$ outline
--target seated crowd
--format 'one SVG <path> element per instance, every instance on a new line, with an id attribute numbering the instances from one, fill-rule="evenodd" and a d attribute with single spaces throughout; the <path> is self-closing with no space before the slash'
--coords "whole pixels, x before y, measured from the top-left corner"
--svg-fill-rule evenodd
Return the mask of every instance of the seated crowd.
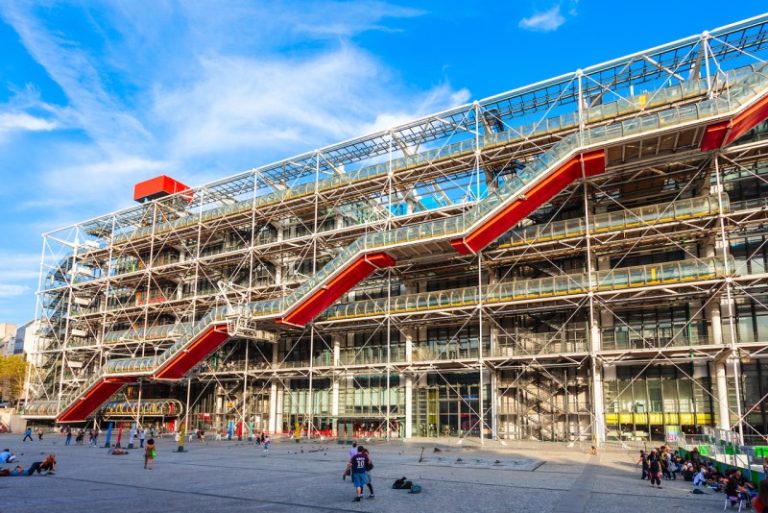
<path id="1" fill-rule="evenodd" d="M 768 513 L 768 479 L 763 479 L 758 487 L 737 468 L 729 468 L 723 471 L 718 468 L 714 461 L 706 457 L 702 457 L 695 448 L 684 458 L 678 451 L 674 451 L 668 446 L 663 445 L 648 452 L 640 450 L 640 457 L 637 463 L 642 465 L 642 480 L 648 479 L 653 487 L 654 482 L 660 483 L 661 479 L 676 480 L 679 473 L 683 480 L 693 483 L 695 489 L 707 488 L 717 492 L 723 492 L 730 501 L 735 504 L 742 500 L 747 504 L 751 504 L 757 513 Z M 768 478 L 768 457 L 763 465 L 763 477 Z"/>

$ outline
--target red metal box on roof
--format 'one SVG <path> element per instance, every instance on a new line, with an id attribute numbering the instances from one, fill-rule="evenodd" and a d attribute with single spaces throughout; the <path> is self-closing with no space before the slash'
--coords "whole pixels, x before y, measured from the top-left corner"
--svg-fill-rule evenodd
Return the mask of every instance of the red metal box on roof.
<path id="1" fill-rule="evenodd" d="M 134 188 L 134 200 L 138 202 L 148 201 L 173 194 L 184 191 L 189 190 L 188 186 L 166 175 L 162 175 L 137 183 Z M 192 193 L 190 193 L 187 199 L 191 201 L 192 197 Z"/>

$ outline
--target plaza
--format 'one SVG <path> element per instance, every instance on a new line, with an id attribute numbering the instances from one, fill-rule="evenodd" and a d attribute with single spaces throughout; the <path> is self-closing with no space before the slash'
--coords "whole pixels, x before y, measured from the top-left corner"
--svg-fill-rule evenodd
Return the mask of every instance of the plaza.
<path id="1" fill-rule="evenodd" d="M 372 442 L 369 446 L 376 466 L 372 472 L 376 499 L 353 503 L 354 492 L 350 481 L 341 479 L 348 447 L 331 441 L 301 441 L 279 439 L 273 443 L 268 457 L 253 443 L 232 441 L 187 442 L 187 452 L 177 453 L 175 442 L 169 437 L 159 439 L 154 471 L 142 469 L 142 452 L 137 449 L 124 456 L 109 455 L 106 449 L 83 446 L 63 447 L 63 437 L 49 433 L 42 442 L 20 442 L 20 436 L 0 435 L 0 444 L 16 451 L 25 467 L 49 451 L 55 451 L 59 462 L 55 476 L 10 477 L 1 480 L 5 495 L 0 510 L 4 513 L 24 513 L 38 511 L 111 513 L 117 511 L 174 513 L 179 512 L 238 512 L 257 511 L 295 513 L 350 511 L 379 512 L 530 512 L 579 513 L 591 511 L 649 513 L 661 510 L 672 513 L 714 512 L 723 510 L 723 494 L 692 495 L 689 481 L 663 481 L 663 489 L 652 489 L 641 479 L 635 450 L 608 448 L 591 457 L 588 446 L 516 442 L 505 445 L 489 442 L 483 447 L 469 441 L 458 445 L 454 439 L 415 439 L 409 442 Z M 423 487 L 420 495 L 390 488 L 394 480 L 404 476 Z"/>

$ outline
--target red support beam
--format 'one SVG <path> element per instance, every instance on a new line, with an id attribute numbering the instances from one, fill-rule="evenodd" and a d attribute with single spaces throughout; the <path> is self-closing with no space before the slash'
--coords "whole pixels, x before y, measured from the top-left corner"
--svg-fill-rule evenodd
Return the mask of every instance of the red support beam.
<path id="1" fill-rule="evenodd" d="M 576 156 L 550 173 L 534 186 L 526 192 L 524 197 L 518 198 L 464 238 L 452 240 L 451 244 L 459 254 L 477 253 L 509 230 L 520 221 L 553 197 L 572 182 L 582 176 L 582 167 L 587 178 L 605 172 L 605 150 L 598 150 L 585 154 Z"/>
<path id="2" fill-rule="evenodd" d="M 366 255 L 362 255 L 346 267 L 324 286 L 286 315 L 279 322 L 296 326 L 303 327 L 337 300 L 338 298 L 378 269 L 389 267 L 395 264 L 395 259 L 383 252 Z"/>
<path id="3" fill-rule="evenodd" d="M 62 412 L 58 416 L 57 423 L 71 423 L 84 421 L 115 393 L 128 383 L 134 382 L 138 378 L 132 377 L 112 377 L 108 378 L 103 378 L 88 389 L 83 397 L 79 398 Z"/>
<path id="4" fill-rule="evenodd" d="M 190 343 L 186 350 L 182 351 L 164 363 L 161 368 L 157 370 L 153 376 L 154 379 L 165 380 L 177 380 L 182 377 L 229 338 L 227 329 L 227 325 L 224 323 L 210 326 L 206 329 Z"/>

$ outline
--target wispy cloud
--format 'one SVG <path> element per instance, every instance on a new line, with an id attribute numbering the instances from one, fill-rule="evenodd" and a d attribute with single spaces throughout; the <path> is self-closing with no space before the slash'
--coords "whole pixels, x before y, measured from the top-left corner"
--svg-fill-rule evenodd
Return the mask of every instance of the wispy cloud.
<path id="1" fill-rule="evenodd" d="M 0 299 L 15 297 L 30 293 L 33 289 L 30 283 L 35 283 L 39 274 L 40 254 L 31 253 L 17 254 L 0 250 Z"/>
<path id="2" fill-rule="evenodd" d="M 556 30 L 565 23 L 566 19 L 561 13 L 559 3 L 547 11 L 535 13 L 529 17 L 521 19 L 518 25 L 521 29 L 538 32 L 551 32 Z"/>
<path id="3" fill-rule="evenodd" d="M 10 24 L 19 35 L 26 49 L 64 91 L 82 128 L 91 135 L 95 143 L 103 146 L 107 152 L 117 148 L 124 149 L 136 149 L 149 138 L 149 134 L 138 120 L 105 89 L 101 75 L 92 55 L 53 27 L 48 27 L 43 20 L 35 15 L 31 6 L 20 3 L 8 3 L 0 10 L 0 14 L 6 22 Z"/>
<path id="4" fill-rule="evenodd" d="M 238 0 L 203 2 L 134 1 L 130 2 L 0 2 L 0 19 L 16 32 L 31 67 L 39 65 L 47 76 L 39 94 L 36 84 L 11 84 L 10 100 L 0 106 L 0 144 L 0 155 L 10 186 L 0 188 L 0 198 L 13 201 L 10 209 L 20 217 L 5 216 L 6 228 L 31 239 L 29 225 L 47 231 L 73 219 L 85 219 L 131 205 L 132 184 L 156 174 L 170 174 L 191 186 L 355 136 L 467 101 L 470 93 L 445 81 L 426 87 L 415 87 L 392 67 L 362 46 L 362 33 L 402 31 L 406 21 L 424 15 L 423 11 L 379 1 L 257 2 Z M 36 273 L 20 280 L 0 277 L 0 298 L 35 289 Z M 0 312 L 10 312 L 16 300 L 0 301 Z"/>
<path id="5" fill-rule="evenodd" d="M 406 113 L 411 117 L 466 101 L 468 97 L 467 91 L 455 91 L 447 85 L 440 85 L 427 92 L 413 92 L 405 100 L 392 92 L 402 90 L 391 77 L 389 70 L 370 55 L 352 46 L 345 45 L 337 50 L 325 52 L 307 59 L 252 59 L 220 56 L 202 60 L 200 80 L 192 86 L 171 91 L 157 91 L 155 98 L 155 117 L 165 123 L 172 137 L 168 145 L 173 158 L 191 158 L 197 155 L 269 149 L 285 152 L 313 148 L 308 144 L 321 145 L 381 128 L 384 120 L 391 126 Z"/>
<path id="6" fill-rule="evenodd" d="M 8 298 L 20 296 L 31 292 L 31 288 L 29 286 L 8 284 L 0 283 L 0 298 Z"/>
<path id="7" fill-rule="evenodd" d="M 21 113 L 0 113 L 0 132 L 5 131 L 21 130 L 28 131 L 49 131 L 54 129 L 58 126 L 56 122 L 33 116 L 23 112 Z"/>

